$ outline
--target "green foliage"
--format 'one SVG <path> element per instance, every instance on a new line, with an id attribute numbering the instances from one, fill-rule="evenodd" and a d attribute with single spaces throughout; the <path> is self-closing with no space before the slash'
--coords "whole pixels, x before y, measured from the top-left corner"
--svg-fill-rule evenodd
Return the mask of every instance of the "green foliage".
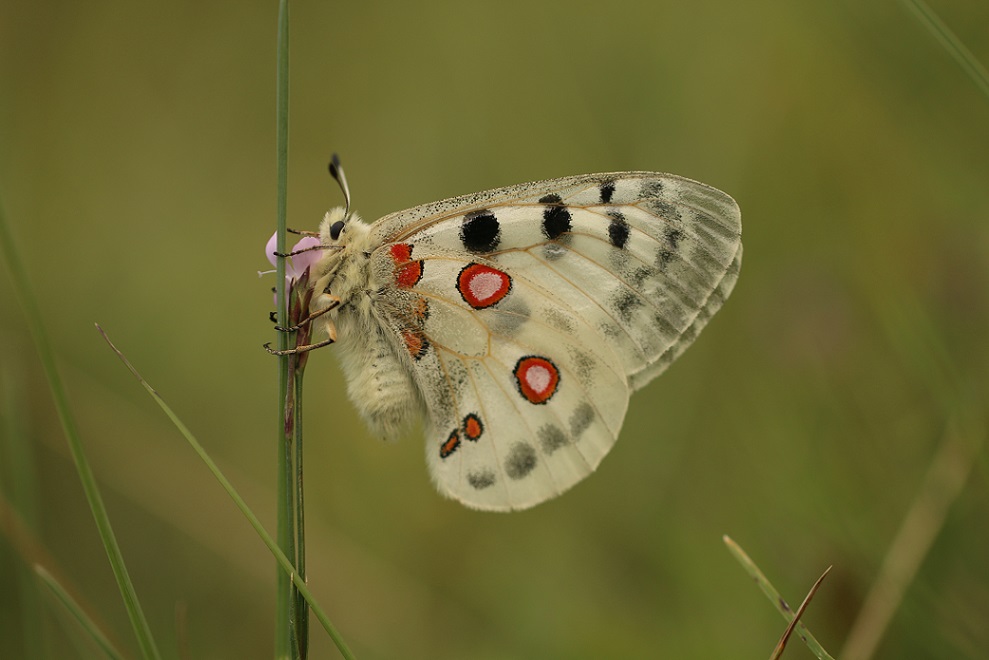
<path id="1" fill-rule="evenodd" d="M 312 230 L 336 197 L 324 165 L 334 150 L 344 156 L 357 210 L 368 219 L 422 202 L 496 186 L 584 172 L 630 169 L 670 170 L 732 193 L 742 208 L 746 256 L 737 290 L 687 356 L 633 399 L 621 439 L 598 472 L 560 499 L 516 515 L 485 516 L 438 498 L 428 481 L 419 434 L 388 446 L 368 438 L 348 403 L 331 347 L 311 355 L 306 373 L 307 584 L 360 657 L 768 657 L 783 623 L 717 541 L 726 532 L 740 542 L 786 595 L 800 595 L 825 565 L 834 566 L 802 619 L 831 652 L 841 649 L 930 475 L 949 428 L 974 445 L 975 469 L 944 508 L 874 657 L 984 657 L 988 648 L 989 579 L 985 451 L 979 445 L 989 370 L 989 165 L 986 97 L 906 5 L 894 3 L 568 3 L 509 3 L 293 3 L 292 108 L 286 201 L 288 226 Z M 274 530 L 274 366 L 259 345 L 271 339 L 272 275 L 255 279 L 277 212 L 274 190 L 276 7 L 273 3 L 171 3 L 168 7 L 111 1 L 97 4 L 6 3 L 0 11 L 0 181 L 12 226 L 96 479 L 163 657 L 260 657 L 272 653 L 275 577 L 270 554 L 172 427 L 126 378 L 91 328 L 99 320 L 198 436 L 266 527 Z M 129 637 L 130 622 L 73 464 L 11 280 L 0 278 L 0 363 L 32 451 L 39 516 L 28 527 L 103 620 L 110 639 Z M 73 657 L 74 644 L 47 608 L 22 608 L 19 550 L 3 541 L 0 580 L 0 657 L 22 656 L 21 629 L 41 630 L 49 657 Z M 974 63 L 989 61 L 989 6 L 932 5 Z M 314 629 L 309 657 L 334 657 L 333 641 Z M 804 645 L 791 639 L 784 658 L 811 657 Z"/>

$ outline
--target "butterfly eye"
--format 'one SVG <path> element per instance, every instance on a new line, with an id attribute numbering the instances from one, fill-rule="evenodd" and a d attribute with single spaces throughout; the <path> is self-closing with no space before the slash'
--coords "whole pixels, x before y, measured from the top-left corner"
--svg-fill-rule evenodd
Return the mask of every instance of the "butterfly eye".
<path id="1" fill-rule="evenodd" d="M 342 221 L 337 221 L 331 225 L 329 232 L 331 240 L 337 240 L 339 237 L 344 227 L 345 223 L 341 220 Z"/>

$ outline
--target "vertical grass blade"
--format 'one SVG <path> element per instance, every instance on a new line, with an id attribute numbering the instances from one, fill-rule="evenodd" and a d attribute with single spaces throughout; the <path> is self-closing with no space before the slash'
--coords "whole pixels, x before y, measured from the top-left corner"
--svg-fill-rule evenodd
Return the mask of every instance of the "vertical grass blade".
<path id="1" fill-rule="evenodd" d="M 0 199 L 0 242 L 17 296 L 23 310 L 53 398 L 57 413 L 69 446 L 81 483 L 122 597 L 143 657 L 156 659 L 160 656 L 128 572 L 93 474 L 84 451 L 62 382 L 56 366 L 51 345 L 43 324 L 41 313 L 30 287 L 26 271 L 13 242 L 13 237 L 9 229 L 2 201 Z"/>
<path id="2" fill-rule="evenodd" d="M 277 232 L 277 253 L 284 254 L 286 250 L 289 81 L 289 51 L 288 0 L 280 0 L 278 8 L 276 83 L 276 142 L 277 190 L 276 194 Z M 289 358 L 283 355 L 277 358 L 278 370 L 278 424 L 276 469 L 277 473 L 277 537 L 279 547 L 286 557 L 295 557 L 292 506 L 293 496 L 292 481 L 291 438 L 287 434 L 289 418 Z M 276 580 L 275 658 L 296 657 L 295 646 L 292 642 L 292 629 L 293 609 L 291 583 L 287 574 L 279 568 Z M 278 257 L 276 263 L 276 302 L 279 327 L 287 326 L 286 266 L 284 257 Z M 286 350 L 288 338 L 286 333 L 278 332 L 277 349 Z"/>
<path id="3" fill-rule="evenodd" d="M 295 501 L 296 565 L 299 577 L 302 581 L 306 580 L 305 514 L 304 500 L 303 455 L 303 382 L 304 367 L 300 366 L 298 356 L 290 356 L 296 367 L 293 371 L 293 379 L 295 397 L 294 408 L 294 425 L 293 429 L 295 453 L 295 463 L 294 480 L 296 497 Z M 308 656 L 309 613 L 307 604 L 297 589 L 293 589 L 295 628 L 299 655 L 304 660 Z"/>

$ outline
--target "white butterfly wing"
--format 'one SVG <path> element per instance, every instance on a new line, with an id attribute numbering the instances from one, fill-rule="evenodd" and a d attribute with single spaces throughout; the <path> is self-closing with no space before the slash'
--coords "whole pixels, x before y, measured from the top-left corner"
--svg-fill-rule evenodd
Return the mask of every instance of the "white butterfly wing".
<path id="1" fill-rule="evenodd" d="M 732 198 L 708 186 L 675 176 L 634 172 L 577 176 L 504 188 L 425 205 L 382 218 L 372 226 L 373 244 L 382 244 L 371 256 L 372 269 L 390 284 L 377 293 L 378 313 L 396 337 L 428 413 L 426 456 L 439 490 L 469 506 L 495 510 L 524 509 L 559 494 L 593 471 L 617 438 L 631 393 L 659 374 L 687 346 L 728 295 L 737 276 L 741 252 L 739 211 Z"/>

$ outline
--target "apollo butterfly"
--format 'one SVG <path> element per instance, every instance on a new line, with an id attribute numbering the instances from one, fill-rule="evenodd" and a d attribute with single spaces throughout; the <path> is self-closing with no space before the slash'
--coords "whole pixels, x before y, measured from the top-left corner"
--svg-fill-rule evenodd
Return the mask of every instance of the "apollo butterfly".
<path id="1" fill-rule="evenodd" d="M 376 436 L 395 438 L 419 420 L 425 419 L 427 463 L 438 490 L 468 506 L 488 510 L 523 510 L 562 493 L 592 472 L 617 440 L 632 392 L 643 387 L 678 357 L 726 300 L 738 277 L 742 252 L 740 212 L 733 198 L 709 186 L 674 175 L 638 171 L 582 175 L 500 188 L 415 207 L 366 224 L 350 211 L 345 181 L 335 161 L 331 168 L 347 195 L 347 207 L 328 211 L 318 232 L 321 255 L 311 266 L 311 320 L 338 343 L 352 401 Z"/>

